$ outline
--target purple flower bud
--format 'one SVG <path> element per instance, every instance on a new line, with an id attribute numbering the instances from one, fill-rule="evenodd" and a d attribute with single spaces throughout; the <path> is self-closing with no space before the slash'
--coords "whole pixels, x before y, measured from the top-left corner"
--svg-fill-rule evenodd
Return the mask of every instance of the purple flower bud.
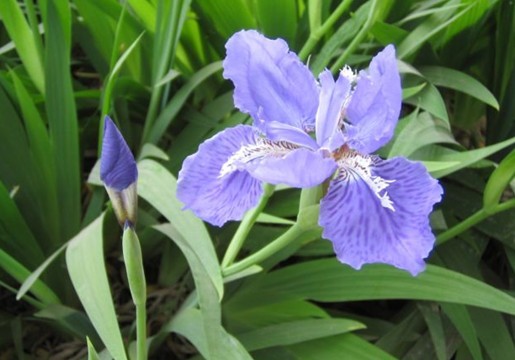
<path id="1" fill-rule="evenodd" d="M 121 225 L 125 226 L 128 220 L 130 225 L 135 223 L 137 210 L 137 198 L 136 185 L 138 174 L 136 163 L 134 158 L 128 146 L 123 137 L 109 116 L 105 116 L 105 120 L 100 169 L 100 176 L 105 186 L 109 196 L 112 202 L 115 213 Z"/>

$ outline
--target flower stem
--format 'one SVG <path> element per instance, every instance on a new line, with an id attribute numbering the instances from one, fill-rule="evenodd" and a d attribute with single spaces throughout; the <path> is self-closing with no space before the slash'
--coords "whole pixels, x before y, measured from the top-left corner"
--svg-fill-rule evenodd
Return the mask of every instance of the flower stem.
<path id="1" fill-rule="evenodd" d="M 246 269 L 251 266 L 259 263 L 276 253 L 301 236 L 306 230 L 305 228 L 296 223 L 283 234 L 266 246 L 255 253 L 242 260 L 227 267 L 222 270 L 224 277 L 234 274 Z"/>
<path id="2" fill-rule="evenodd" d="M 137 355 L 136 360 L 147 360 L 146 331 L 146 303 L 135 304 L 136 310 L 136 327 L 137 349 Z"/>
<path id="3" fill-rule="evenodd" d="M 264 184 L 263 194 L 257 206 L 246 214 L 228 246 L 221 265 L 223 269 L 229 267 L 237 256 L 247 236 L 259 215 L 263 210 L 275 189 L 275 186 L 270 184 Z"/>
<path id="4" fill-rule="evenodd" d="M 146 329 L 146 281 L 145 277 L 140 243 L 135 231 L 131 226 L 127 225 L 124 231 L 122 243 L 123 247 L 123 254 L 126 268 L 128 283 L 132 298 L 136 308 L 136 334 L 137 360 L 147 360 Z"/>
<path id="5" fill-rule="evenodd" d="M 345 63 L 350 55 L 354 52 L 358 45 L 362 42 L 368 31 L 375 22 L 375 14 L 377 6 L 377 0 L 374 0 L 371 5 L 369 13 L 366 21 L 364 25 L 358 33 L 336 61 L 331 68 L 331 70 L 333 73 L 341 68 Z"/>
<path id="6" fill-rule="evenodd" d="M 457 224 L 451 228 L 440 234 L 436 238 L 436 244 L 440 245 L 457 236 L 470 228 L 478 223 L 495 214 L 515 207 L 515 199 L 511 199 L 511 200 L 498 204 L 489 208 L 483 208 L 461 222 Z"/>
<path id="7" fill-rule="evenodd" d="M 313 28 L 307 41 L 299 53 L 299 57 L 301 60 L 305 60 L 319 40 L 327 33 L 327 31 L 331 29 L 334 24 L 347 9 L 353 1 L 351 0 L 345 0 L 338 5 L 338 6 L 321 26 L 314 30 Z"/>

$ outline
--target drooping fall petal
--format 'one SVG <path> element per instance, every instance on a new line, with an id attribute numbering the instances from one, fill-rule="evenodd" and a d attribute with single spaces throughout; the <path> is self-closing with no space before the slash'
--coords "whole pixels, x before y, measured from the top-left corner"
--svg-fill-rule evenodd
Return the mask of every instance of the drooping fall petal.
<path id="1" fill-rule="evenodd" d="M 363 169 L 342 169 L 340 175 L 331 182 L 328 193 L 321 202 L 319 223 L 323 228 L 323 237 L 332 241 L 334 249 L 339 260 L 357 269 L 368 263 L 386 263 L 408 271 L 415 276 L 425 268 L 424 260 L 433 248 L 435 238 L 431 231 L 428 218 L 434 204 L 441 199 L 442 189 L 436 180 L 431 178 L 422 164 L 412 162 L 403 158 L 395 158 L 385 161 L 373 157 L 368 180 Z"/>
<path id="2" fill-rule="evenodd" d="M 256 143 L 257 133 L 251 126 L 241 125 L 223 131 L 201 144 L 197 152 L 186 158 L 178 177 L 177 190 L 177 197 L 185 204 L 185 208 L 193 211 L 196 215 L 212 224 L 219 226 L 230 220 L 241 220 L 246 211 L 257 205 L 262 193 L 262 186 L 260 181 L 252 177 L 248 172 L 235 168 L 225 174 L 222 173 L 222 168 L 232 155 L 244 146 Z"/>

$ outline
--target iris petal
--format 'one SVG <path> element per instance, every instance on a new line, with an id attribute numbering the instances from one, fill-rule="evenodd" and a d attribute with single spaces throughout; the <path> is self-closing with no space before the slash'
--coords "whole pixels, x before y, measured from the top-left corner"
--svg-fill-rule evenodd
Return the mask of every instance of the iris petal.
<path id="1" fill-rule="evenodd" d="M 275 184 L 285 184 L 294 187 L 302 188 L 315 186 L 320 184 L 333 174 L 336 169 L 336 162 L 330 157 L 325 158 L 322 151 L 314 151 L 304 148 L 297 148 L 289 151 L 281 156 L 275 156 L 271 153 L 258 161 L 247 163 L 246 170 L 254 177 L 268 183 Z"/>
<path id="2" fill-rule="evenodd" d="M 346 172 L 347 176 L 340 176 L 331 182 L 328 192 L 321 202 L 319 224 L 324 228 L 323 237 L 332 241 L 334 249 L 339 260 L 357 269 L 368 263 L 386 263 L 408 271 L 414 276 L 425 268 L 424 260 L 432 249 L 435 239 L 429 224 L 428 217 L 435 203 L 441 200 L 442 189 L 436 180 L 432 179 L 422 164 L 412 162 L 403 158 L 395 158 L 385 161 L 375 158 L 371 173 L 389 183 L 386 190 L 393 204 L 393 210 L 380 201 L 377 195 L 364 180 L 351 171 Z"/>
<path id="3" fill-rule="evenodd" d="M 100 168 L 100 176 L 105 185 L 115 190 L 120 191 L 127 188 L 132 184 L 136 182 L 138 174 L 135 160 L 128 146 L 123 137 L 111 119 L 107 116 L 105 117 L 104 130 Z"/>
<path id="4" fill-rule="evenodd" d="M 265 134 L 264 121 L 276 121 L 291 125 L 301 129 L 313 128 L 315 115 L 318 104 L 318 90 L 316 82 L 310 71 L 299 59 L 296 54 L 290 52 L 287 43 L 281 39 L 272 40 L 266 38 L 254 30 L 241 31 L 233 35 L 226 44 L 227 54 L 223 64 L 224 70 L 223 74 L 224 78 L 232 80 L 235 86 L 234 99 L 235 104 L 242 112 L 249 113 L 254 120 L 254 125 L 260 128 Z"/>
<path id="5" fill-rule="evenodd" d="M 266 122 L 265 127 L 265 133 L 267 134 L 267 138 L 274 141 L 286 141 L 297 145 L 306 147 L 315 150 L 319 148 L 315 140 L 311 138 L 309 134 L 302 130 L 294 126 L 275 121 L 270 122 Z"/>
<path id="6" fill-rule="evenodd" d="M 350 83 L 348 79 L 340 74 L 336 82 L 335 82 L 330 70 L 326 70 L 320 74 L 319 79 L 321 89 L 320 94 L 319 107 L 316 116 L 316 130 L 317 142 L 319 146 L 325 147 L 332 151 L 343 145 L 344 139 L 340 130 L 341 126 L 341 118 L 344 114 L 342 112 L 350 91 Z"/>
<path id="7" fill-rule="evenodd" d="M 372 59 L 368 72 L 361 71 L 358 78 L 356 87 L 346 111 L 347 118 L 351 125 L 347 134 L 350 147 L 362 153 L 370 154 L 388 142 L 393 135 L 400 111 L 402 100 L 402 90 L 395 55 L 395 48 L 389 44 L 385 49 Z"/>
<path id="8" fill-rule="evenodd" d="M 196 215 L 214 225 L 220 226 L 230 220 L 241 220 L 246 211 L 257 205 L 262 193 L 262 186 L 259 180 L 255 179 L 245 171 L 234 169 L 221 177 L 221 169 L 232 155 L 246 145 L 254 144 L 258 136 L 252 126 L 240 125 L 223 131 L 201 144 L 197 152 L 186 159 L 178 176 L 177 191 L 177 197 L 185 204 L 185 208 L 192 210 Z"/>

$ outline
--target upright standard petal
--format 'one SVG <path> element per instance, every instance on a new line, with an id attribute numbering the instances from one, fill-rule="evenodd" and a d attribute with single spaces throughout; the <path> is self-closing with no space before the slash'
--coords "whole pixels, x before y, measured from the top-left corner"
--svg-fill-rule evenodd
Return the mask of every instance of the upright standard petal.
<path id="1" fill-rule="evenodd" d="M 341 130 L 343 123 L 343 117 L 345 116 L 344 109 L 345 104 L 350 94 L 351 85 L 349 79 L 340 74 L 335 83 L 332 73 L 328 70 L 326 70 L 319 75 L 319 81 L 321 89 L 319 99 L 319 107 L 316 116 L 316 132 L 317 142 L 319 146 L 326 148 L 332 151 L 338 148 L 343 144 L 344 140 Z"/>
<path id="2" fill-rule="evenodd" d="M 116 190 L 120 191 L 128 187 L 132 184 L 136 182 L 138 174 L 135 160 L 128 146 L 123 137 L 111 119 L 107 116 L 105 117 L 104 130 L 100 168 L 100 176 L 105 185 Z"/>
<path id="3" fill-rule="evenodd" d="M 403 158 L 395 158 L 385 161 L 373 157 L 369 174 L 371 178 L 367 179 L 362 178 L 364 171 L 353 171 L 348 168 L 341 171 L 340 175 L 331 183 L 327 194 L 321 202 L 319 224 L 324 228 L 323 237 L 332 241 L 338 260 L 357 269 L 368 263 L 387 263 L 416 275 L 426 267 L 424 261 L 433 247 L 435 239 L 430 227 L 428 217 L 435 203 L 441 200 L 442 188 L 435 179 L 431 178 L 422 164 L 412 162 Z"/>
<path id="4" fill-rule="evenodd" d="M 177 190 L 177 197 L 185 204 L 185 208 L 193 211 L 197 216 L 219 227 L 229 220 L 241 220 L 246 211 L 257 205 L 262 193 L 262 185 L 258 180 L 250 176 L 248 172 L 240 170 L 236 167 L 223 171 L 222 169 L 229 159 L 239 150 L 246 145 L 255 144 L 257 137 L 255 130 L 250 126 L 241 125 L 224 130 L 202 144 L 196 153 L 186 158 L 178 177 Z"/>
<path id="5" fill-rule="evenodd" d="M 397 66 L 394 47 L 390 45 L 372 59 L 368 72 L 360 71 L 355 89 L 346 112 L 346 117 L 350 124 L 348 134 L 348 144 L 354 149 L 362 153 L 370 154 L 388 142 L 393 135 L 400 111 L 402 100 L 402 91 L 399 72 Z"/>
<path id="6" fill-rule="evenodd" d="M 233 35 L 226 44 L 227 54 L 223 64 L 224 70 L 223 77 L 232 80 L 235 86 L 234 99 L 235 104 L 242 112 L 249 113 L 254 120 L 254 124 L 266 133 L 266 130 L 263 123 L 267 121 L 276 121 L 291 125 L 304 130 L 314 128 L 314 119 L 318 104 L 318 88 L 315 80 L 309 69 L 300 61 L 296 54 L 290 52 L 287 43 L 281 39 L 271 40 L 253 30 L 241 31 Z"/>

